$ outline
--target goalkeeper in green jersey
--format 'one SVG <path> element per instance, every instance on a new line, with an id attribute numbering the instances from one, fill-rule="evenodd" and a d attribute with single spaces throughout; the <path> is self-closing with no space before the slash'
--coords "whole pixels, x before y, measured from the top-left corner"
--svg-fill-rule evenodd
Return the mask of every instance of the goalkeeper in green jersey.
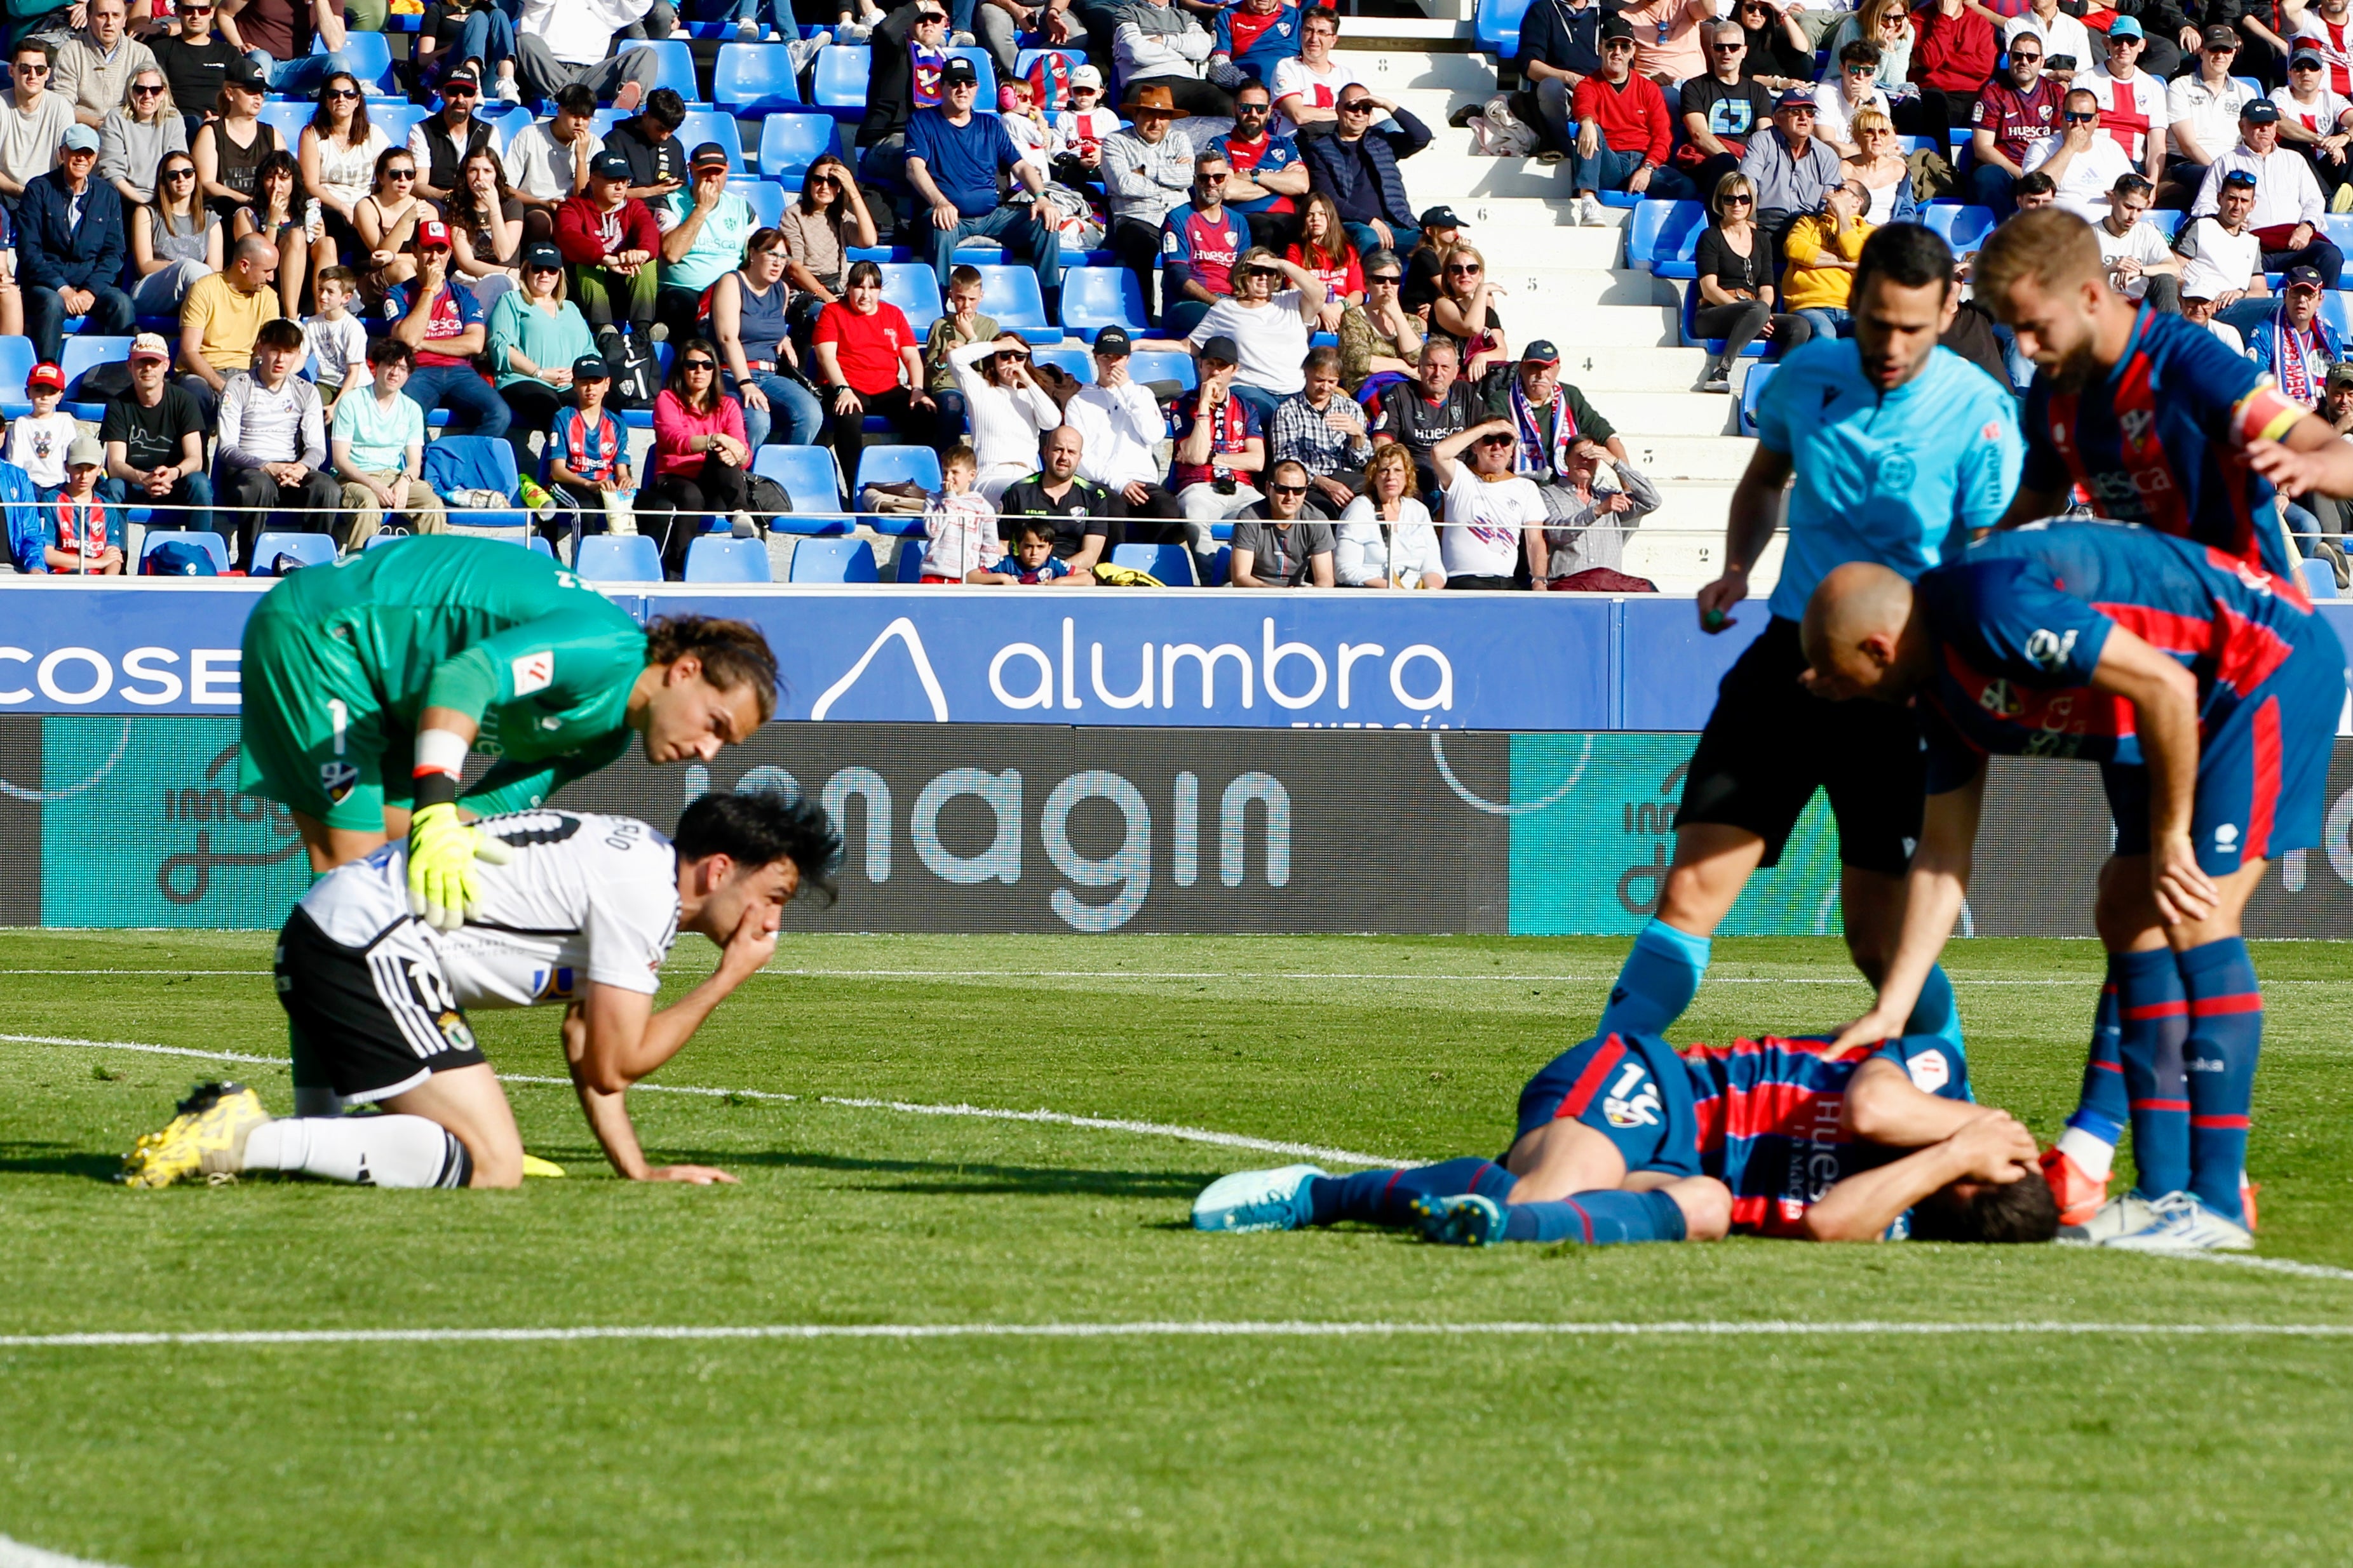
<path id="1" fill-rule="evenodd" d="M 407 836 L 410 898 L 416 911 L 441 931 L 458 927 L 474 896 L 474 859 L 504 858 L 504 848 L 461 820 L 538 805 L 563 784 L 617 761 L 635 731 L 649 763 L 710 761 L 723 744 L 743 742 L 775 712 L 777 676 L 775 657 L 757 628 L 739 621 L 689 616 L 656 618 L 641 629 L 627 613 L 554 562 L 498 541 L 422 535 L 398 545 L 294 573 L 268 594 L 243 634 L 240 789 L 289 805 L 316 872 L 364 857 L 395 833 Z M 460 801 L 459 775 L 470 750 L 497 760 Z"/>

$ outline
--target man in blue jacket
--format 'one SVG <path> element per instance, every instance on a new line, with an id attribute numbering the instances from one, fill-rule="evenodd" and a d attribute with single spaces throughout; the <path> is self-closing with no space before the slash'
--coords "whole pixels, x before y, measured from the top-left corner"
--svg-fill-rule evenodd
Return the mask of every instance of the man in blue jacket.
<path id="1" fill-rule="evenodd" d="M 1351 83 L 1342 89 L 1336 105 L 1337 125 L 1332 133 L 1303 139 L 1299 145 L 1311 175 L 1311 189 L 1330 194 L 1352 240 L 1361 254 L 1377 247 L 1396 249 L 1398 235 L 1413 235 L 1418 222 L 1398 169 L 1398 161 L 1421 151 L 1431 140 L 1431 132 L 1409 110 L 1377 97 L 1361 83 Z M 1375 119 L 1386 113 L 1392 123 L 1376 128 Z"/>
<path id="2" fill-rule="evenodd" d="M 87 317 L 86 330 L 97 335 L 128 334 L 134 320 L 132 300 L 117 284 L 124 265 L 128 237 L 121 200 L 111 183 L 93 180 L 100 140 L 95 129 L 75 123 L 62 133 L 58 167 L 28 183 L 17 213 L 17 253 L 26 328 L 39 359 L 54 362 L 60 356 L 64 320 L 73 316 Z"/>

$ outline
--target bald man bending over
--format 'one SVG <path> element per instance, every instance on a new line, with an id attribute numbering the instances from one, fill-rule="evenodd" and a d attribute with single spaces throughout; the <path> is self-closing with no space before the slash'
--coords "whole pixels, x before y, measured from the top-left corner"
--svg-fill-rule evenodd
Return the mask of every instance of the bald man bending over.
<path id="1" fill-rule="evenodd" d="M 1839 1035 L 1840 1047 L 1900 1033 L 1967 893 L 1989 753 L 2098 761 L 2117 830 L 2113 858 L 2101 879 L 2096 926 L 2126 987 L 2122 1029 L 2106 1060 L 2096 1039 L 2080 1110 L 2058 1147 L 2105 1194 L 2107 1160 L 2127 1120 L 2133 1131 L 2137 1188 L 2073 1223 L 2074 1238 L 2146 1251 L 2241 1249 L 2253 1246 L 2243 1163 L 2263 1006 L 2241 931 L 2241 915 L 2271 856 L 2319 842 L 2327 762 L 2345 683 L 2343 649 L 2295 581 L 2152 530 L 2083 521 L 2036 523 L 1996 533 L 1912 584 L 1878 563 L 1851 563 L 1828 574 L 1810 599 L 1802 627 L 1810 689 L 1833 700 L 1916 700 L 1926 746 L 1927 796 L 1899 936 L 1871 1012 Z"/>

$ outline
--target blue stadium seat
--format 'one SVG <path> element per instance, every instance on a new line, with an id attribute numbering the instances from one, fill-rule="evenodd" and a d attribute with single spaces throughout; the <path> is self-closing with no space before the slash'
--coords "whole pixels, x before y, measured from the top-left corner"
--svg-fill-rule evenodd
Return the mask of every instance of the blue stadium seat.
<path id="1" fill-rule="evenodd" d="M 1500 59 L 1515 57 L 1518 51 L 1520 31 L 1530 0 L 1478 0 L 1474 14 L 1474 38 L 1480 48 Z"/>
<path id="2" fill-rule="evenodd" d="M 930 491 L 937 492 L 944 487 L 938 453 L 929 447 L 904 445 L 869 445 L 862 451 L 854 489 L 861 492 L 869 485 L 911 481 Z"/>
<path id="3" fill-rule="evenodd" d="M 343 57 L 346 67 L 360 80 L 364 90 L 372 88 L 386 94 L 399 91 L 388 39 L 384 34 L 347 28 Z M 311 52 L 313 56 L 327 53 L 323 40 L 314 36 Z"/>
<path id="4" fill-rule="evenodd" d="M 1777 363 L 1764 363 L 1750 367 L 1740 396 L 1739 434 L 1753 437 L 1757 433 L 1756 412 L 1761 393 L 1779 367 Z"/>
<path id="5" fill-rule="evenodd" d="M 1124 267 L 1072 267 L 1064 270 L 1060 311 L 1064 331 L 1091 342 L 1105 326 L 1118 324 L 1134 335 L 1149 331 L 1145 304 L 1136 276 Z"/>
<path id="6" fill-rule="evenodd" d="M 406 102 L 371 102 L 367 106 L 372 126 L 383 129 L 389 142 L 396 146 L 405 144 L 415 126 L 430 116 L 430 110 L 422 105 Z M 509 120 L 506 123 L 509 133 L 519 126 Z M 496 116 L 480 116 L 495 121 Z"/>
<path id="7" fill-rule="evenodd" d="M 477 118 L 492 126 L 501 148 L 525 126 L 533 122 L 535 118 L 529 104 L 500 105 L 491 110 L 478 112 Z M 375 105 L 369 105 L 372 125 L 382 123 L 382 118 Z"/>
<path id="8" fill-rule="evenodd" d="M 818 51 L 812 83 L 814 102 L 839 121 L 861 119 L 866 111 L 871 54 L 870 46 L 829 44 Z"/>
<path id="9" fill-rule="evenodd" d="M 371 552 L 382 548 L 387 548 L 406 542 L 409 535 L 380 532 L 370 537 L 363 548 L 364 552 Z"/>
<path id="10" fill-rule="evenodd" d="M 28 416 L 32 408 L 25 387 L 27 378 L 37 362 L 30 340 L 21 336 L 0 337 L 0 416 L 14 418 Z"/>
<path id="11" fill-rule="evenodd" d="M 934 268 L 924 263 L 882 263 L 882 298 L 901 310 L 918 336 L 923 334 L 944 313 Z M 996 300 L 987 301 L 992 314 L 996 314 Z M 1031 274 L 1031 287 L 1035 287 L 1035 274 Z"/>
<path id="12" fill-rule="evenodd" d="M 669 88 L 678 92 L 690 108 L 707 104 L 702 96 L 689 44 L 685 40 L 665 39 L 661 40 L 625 40 L 619 46 L 619 53 L 644 47 L 657 51 L 659 62 L 654 86 Z M 681 141 L 687 140 L 681 131 Z"/>
<path id="13" fill-rule="evenodd" d="M 1684 344 L 1703 346 L 1712 355 L 1722 354 L 1726 340 L 1704 337 L 1700 334 L 1695 317 L 1702 299 L 1695 284 L 1684 292 L 1680 320 L 1681 340 Z M 1774 345 L 1767 340 L 1757 339 L 1750 342 L 1743 350 L 1743 358 L 1760 358 Z"/>
<path id="14" fill-rule="evenodd" d="M 2329 239 L 2343 250 L 2353 251 L 2353 215 L 2327 215 L 2322 220 L 2323 229 Z"/>
<path id="15" fill-rule="evenodd" d="M 77 397 L 80 377 L 101 364 L 127 362 L 133 340 L 126 336 L 77 336 L 65 340 L 58 366 L 65 379 L 66 397 L 62 406 L 76 418 L 95 421 L 103 419 L 104 403 Z"/>
<path id="16" fill-rule="evenodd" d="M 1211 587 L 1223 587 L 1228 585 L 1230 580 L 1230 565 L 1231 551 L 1230 546 L 1221 545 L 1211 558 L 1208 584 Z"/>
<path id="17" fill-rule="evenodd" d="M 530 533 L 520 541 L 531 552 L 552 560 L 555 558 L 555 552 L 548 540 L 535 533 Z"/>
<path id="18" fill-rule="evenodd" d="M 161 529 L 151 527 L 145 531 L 138 556 L 142 569 L 148 555 L 165 542 L 179 542 L 191 544 L 204 551 L 211 559 L 216 573 L 225 574 L 230 569 L 226 542 L 220 534 L 208 530 Z"/>
<path id="19" fill-rule="evenodd" d="M 995 111 L 997 102 L 997 79 L 994 61 L 986 49 L 976 46 L 951 47 L 947 51 L 949 58 L 961 58 L 970 60 L 976 68 L 978 89 L 976 100 L 976 107 L 986 111 Z"/>
<path id="20" fill-rule="evenodd" d="M 803 102 L 786 44 L 724 43 L 718 51 L 712 100 L 720 108 L 739 115 L 765 114 L 776 110 L 799 107 Z"/>
<path id="21" fill-rule="evenodd" d="M 2353 325 L 2353 301 L 2345 290 L 2327 290 L 2322 294 L 2320 314 L 2323 321 L 2344 341 Z"/>
<path id="22" fill-rule="evenodd" d="M 332 536 L 323 533 L 265 531 L 256 536 L 252 554 L 248 565 L 248 576 L 275 575 L 269 569 L 280 555 L 291 557 L 297 566 L 332 564 L 337 558 L 337 550 Z"/>
<path id="23" fill-rule="evenodd" d="M 2249 76 L 2233 76 L 2233 81 L 2246 88 L 2256 99 L 2266 97 L 2266 89 L 2259 79 Z"/>
<path id="24" fill-rule="evenodd" d="M 775 581 L 765 544 L 757 539 L 741 539 L 716 534 L 697 538 L 690 544 L 684 563 L 684 581 L 691 583 L 764 584 Z"/>
<path id="25" fill-rule="evenodd" d="M 1696 279 L 1696 247 L 1702 236 L 1706 232 L 1707 225 L 1704 221 L 1683 228 L 1679 238 L 1672 238 L 1662 232 L 1651 268 L 1653 277 L 1687 281 Z"/>
<path id="26" fill-rule="evenodd" d="M 652 538 L 645 535 L 591 534 L 581 538 L 575 569 L 580 576 L 588 582 L 625 584 L 662 582 L 663 574 L 659 551 Z"/>
<path id="27" fill-rule="evenodd" d="M 758 170 L 765 177 L 789 182 L 796 193 L 809 166 L 819 157 L 836 149 L 836 123 L 830 116 L 819 113 L 768 113 L 763 125 L 757 157 Z"/>
<path id="28" fill-rule="evenodd" d="M 771 479 L 786 490 L 794 512 L 773 519 L 771 529 L 805 536 L 848 533 L 853 523 L 845 512 L 837 465 L 830 448 L 764 444 L 754 456 L 753 474 Z"/>
<path id="29" fill-rule="evenodd" d="M 2308 595 L 2315 600 L 2334 600 L 2340 597 L 2333 566 L 2327 560 L 2315 558 L 2303 561 L 2301 566 Z"/>
<path id="30" fill-rule="evenodd" d="M 290 153 L 298 150 L 301 130 L 310 124 L 316 112 L 316 105 L 312 102 L 295 100 L 266 100 L 259 107 L 259 117 L 262 123 L 275 127 L 283 138 Z"/>
<path id="31" fill-rule="evenodd" d="M 879 569 L 871 544 L 862 539 L 801 540 L 795 544 L 787 582 L 795 583 L 878 583 Z"/>
<path id="32" fill-rule="evenodd" d="M 1092 384 L 1095 379 L 1092 355 L 1087 349 L 1071 345 L 1054 344 L 1035 347 L 1032 358 L 1037 364 L 1051 364 L 1062 370 L 1082 384 Z"/>
<path id="33" fill-rule="evenodd" d="M 520 484 L 512 447 L 501 437 L 445 435 L 426 443 L 423 472 L 427 484 L 447 502 L 453 489 L 474 488 L 491 489 L 510 499 L 516 497 Z M 461 512 L 452 506 L 449 520 L 454 524 L 481 528 L 528 529 L 532 514 L 522 510 L 492 510 Z"/>
<path id="34" fill-rule="evenodd" d="M 689 109 L 678 132 L 679 139 L 683 148 L 691 154 L 693 149 L 704 142 L 715 142 L 726 149 L 731 161 L 731 172 L 740 176 L 752 173 L 744 156 L 740 125 L 731 113 L 712 108 Z"/>
<path id="35" fill-rule="evenodd" d="M 1197 566 L 1189 547 L 1180 544 L 1162 544 L 1124 543 L 1113 549 L 1112 564 L 1147 573 L 1167 586 L 1197 586 Z"/>
<path id="36" fill-rule="evenodd" d="M 1926 226 L 1944 237 L 1956 253 L 1973 252 L 1980 247 L 1996 224 L 1995 215 L 1987 207 L 1933 204 L 1923 214 Z"/>
<path id="37" fill-rule="evenodd" d="M 2143 216 L 2163 236 L 2169 241 L 2177 236 L 2187 219 L 2187 212 L 2176 209 L 2151 209 Z"/>
<path id="38" fill-rule="evenodd" d="M 730 179 L 728 189 L 745 197 L 753 208 L 758 226 L 774 227 L 780 220 L 786 200 L 786 193 L 780 184 L 769 181 L 735 177 Z"/>
<path id="39" fill-rule="evenodd" d="M 1190 354 L 1173 351 L 1137 351 L 1132 354 L 1129 374 L 1132 380 L 1145 384 L 1160 381 L 1174 381 L 1188 391 L 1198 386 L 1198 368 Z"/>
<path id="40" fill-rule="evenodd" d="M 908 539 L 903 543 L 897 553 L 892 578 L 901 584 L 920 584 L 927 550 L 926 541 L 921 539 Z"/>
<path id="41" fill-rule="evenodd" d="M 1678 275 L 1659 272 L 1659 264 L 1677 257 L 1687 236 L 1695 243 L 1696 232 L 1706 227 L 1707 213 L 1704 204 L 1696 201 L 1646 201 L 1633 209 L 1626 227 L 1627 263 L 1630 268 L 1647 268 L 1662 277 Z"/>
<path id="42" fill-rule="evenodd" d="M 1003 331 L 1015 332 L 1030 343 L 1058 343 L 1063 340 L 1063 329 L 1049 322 L 1038 273 L 1027 264 L 987 264 L 977 267 L 983 279 L 985 309 Z"/>

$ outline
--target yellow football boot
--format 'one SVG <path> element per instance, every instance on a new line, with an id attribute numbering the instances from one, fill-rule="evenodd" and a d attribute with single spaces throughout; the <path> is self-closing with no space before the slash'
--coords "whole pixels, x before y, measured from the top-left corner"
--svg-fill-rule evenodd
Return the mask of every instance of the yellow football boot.
<path id="1" fill-rule="evenodd" d="M 176 1116 L 160 1131 L 143 1136 L 125 1160 L 121 1180 L 133 1188 L 162 1188 L 194 1177 L 221 1178 L 236 1176 L 242 1169 L 245 1145 L 253 1130 L 272 1119 L 255 1092 L 242 1084 L 216 1082 L 198 1085 L 188 1099 L 179 1103 Z"/>

